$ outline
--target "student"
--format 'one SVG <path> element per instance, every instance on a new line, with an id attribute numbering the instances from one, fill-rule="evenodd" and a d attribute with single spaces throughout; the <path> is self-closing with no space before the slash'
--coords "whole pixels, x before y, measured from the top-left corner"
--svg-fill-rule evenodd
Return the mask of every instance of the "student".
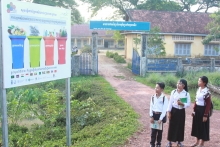
<path id="1" fill-rule="evenodd" d="M 184 79 L 180 79 L 177 83 L 177 89 L 173 90 L 171 93 L 169 104 L 168 103 L 167 113 L 169 121 L 168 136 L 167 138 L 169 142 L 168 141 L 167 147 L 171 147 L 172 146 L 172 142 L 176 142 L 177 140 L 177 146 L 179 147 L 183 147 L 182 143 L 181 143 L 184 139 L 185 118 L 185 108 L 189 107 L 190 105 L 190 95 L 188 92 L 187 81 Z"/>
<path id="2" fill-rule="evenodd" d="M 192 113 L 193 119 L 191 135 L 195 137 L 196 137 L 196 142 L 190 147 L 204 147 L 204 141 L 209 141 L 210 138 L 209 133 L 210 128 L 209 123 L 209 117 L 208 113 L 210 109 L 211 103 L 211 94 L 208 88 L 207 89 L 208 79 L 206 76 L 203 76 L 199 78 L 198 83 L 199 89 L 197 90 L 196 97 L 194 105 L 194 112 Z"/>
<path id="3" fill-rule="evenodd" d="M 160 124 L 162 123 L 162 128 L 163 126 L 163 121 L 162 121 L 163 119 L 166 115 L 166 111 L 168 103 L 168 99 L 167 98 L 163 93 L 164 87 L 165 89 L 165 84 L 161 82 L 157 83 L 156 82 L 155 90 L 155 94 L 151 97 L 150 108 L 149 115 L 150 113 L 150 123 L 154 123 L 154 121 L 158 121 L 159 125 Z M 155 147 L 155 143 L 156 139 L 157 141 L 156 147 L 161 147 L 162 134 L 163 130 L 163 127 L 162 129 L 162 130 L 154 129 L 152 127 L 151 132 L 151 139 L 150 143 L 151 147 Z"/>

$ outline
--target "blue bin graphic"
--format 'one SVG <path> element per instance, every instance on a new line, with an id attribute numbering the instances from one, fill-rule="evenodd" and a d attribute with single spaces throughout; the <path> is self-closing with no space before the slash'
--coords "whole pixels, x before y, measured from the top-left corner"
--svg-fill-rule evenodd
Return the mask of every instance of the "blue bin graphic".
<path id="1" fill-rule="evenodd" d="M 12 56 L 12 69 L 19 69 L 24 68 L 24 41 L 26 38 L 26 36 L 20 36 L 14 35 L 10 35 L 9 37 L 11 40 Z"/>

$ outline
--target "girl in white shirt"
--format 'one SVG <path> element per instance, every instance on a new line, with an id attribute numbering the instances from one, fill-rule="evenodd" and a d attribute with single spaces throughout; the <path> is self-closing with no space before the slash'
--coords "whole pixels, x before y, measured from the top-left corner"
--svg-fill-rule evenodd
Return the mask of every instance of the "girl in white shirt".
<path id="1" fill-rule="evenodd" d="M 171 147 L 172 146 L 172 142 L 176 142 L 177 140 L 177 146 L 179 147 L 183 147 L 182 143 L 181 143 L 184 139 L 185 118 L 185 108 L 189 107 L 190 105 L 191 100 L 190 99 L 190 95 L 188 92 L 187 81 L 184 79 L 180 79 L 177 83 L 177 89 L 176 89 L 171 92 L 171 94 L 167 110 L 167 113 L 169 121 L 168 136 L 167 138 L 169 142 L 168 141 L 167 147 Z"/>
<path id="2" fill-rule="evenodd" d="M 208 88 L 207 89 L 208 79 L 206 76 L 203 76 L 199 78 L 198 83 L 199 89 L 197 90 L 195 103 L 194 104 L 194 112 L 192 113 L 193 119 L 191 135 L 195 137 L 196 137 L 196 142 L 190 147 L 204 147 L 204 141 L 209 141 L 210 137 L 209 132 L 210 128 L 209 117 L 209 112 L 211 104 L 211 94 Z"/>

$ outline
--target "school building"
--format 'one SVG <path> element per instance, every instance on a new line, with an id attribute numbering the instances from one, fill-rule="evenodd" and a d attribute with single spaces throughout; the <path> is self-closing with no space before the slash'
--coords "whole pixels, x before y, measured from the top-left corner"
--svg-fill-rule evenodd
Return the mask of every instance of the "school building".
<path id="1" fill-rule="evenodd" d="M 160 11 L 138 10 L 127 10 L 126 21 L 150 22 L 150 28 L 156 27 L 156 26 L 160 28 L 160 33 L 161 37 L 165 44 L 166 55 L 169 57 L 177 56 L 192 57 L 204 56 L 209 57 L 216 57 L 220 55 L 220 52 L 215 49 L 219 47 L 219 38 L 213 41 L 208 44 L 203 45 L 202 42 L 204 38 L 209 32 L 205 28 L 209 22 L 211 22 L 210 14 L 206 13 L 196 12 L 182 12 Z M 121 33 L 125 35 L 125 57 L 128 59 L 132 59 L 132 52 L 136 45 L 133 40 L 135 38 L 140 37 L 143 32 L 133 31 L 129 31 Z M 141 44 L 137 48 L 140 55 L 141 48 Z"/>
<path id="2" fill-rule="evenodd" d="M 94 31 L 98 33 L 98 48 L 108 49 L 119 48 L 117 49 L 124 48 L 124 41 L 120 41 L 116 42 L 112 37 L 113 37 L 113 32 L 111 32 L 104 30 L 90 30 L 90 28 L 89 24 L 74 24 L 71 29 L 71 46 L 74 47 L 76 46 L 78 49 L 82 48 L 86 45 L 91 45 L 92 41 L 92 32 Z"/>

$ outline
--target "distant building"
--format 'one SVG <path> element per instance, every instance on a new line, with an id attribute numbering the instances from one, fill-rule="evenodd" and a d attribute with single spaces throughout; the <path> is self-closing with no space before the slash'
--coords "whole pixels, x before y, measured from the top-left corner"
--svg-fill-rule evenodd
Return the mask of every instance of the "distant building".
<path id="1" fill-rule="evenodd" d="M 198 12 L 182 12 L 160 11 L 138 10 L 127 10 L 126 21 L 131 21 L 150 22 L 151 28 L 158 26 L 161 32 L 161 37 L 165 43 L 165 48 L 167 56 L 182 56 L 186 57 L 205 56 L 209 57 L 212 56 L 219 56 L 220 52 L 215 50 L 215 47 L 219 47 L 219 40 L 215 40 L 209 43 L 210 44 L 203 45 L 202 42 L 204 38 L 209 32 L 205 28 L 209 22 L 211 22 L 210 14 Z M 125 36 L 125 57 L 131 60 L 132 56 L 132 49 L 136 46 L 133 41 L 133 38 L 140 36 L 141 32 L 133 31 L 128 32 L 124 32 Z M 139 45 L 138 51 L 140 54 L 141 47 Z"/>
<path id="2" fill-rule="evenodd" d="M 90 28 L 89 24 L 76 24 L 72 26 L 71 31 L 71 37 L 72 35 L 71 42 L 71 46 L 74 47 L 76 46 L 79 49 L 85 46 L 86 45 L 91 45 L 92 41 L 92 32 L 95 31 L 98 33 L 98 48 L 110 48 L 108 49 L 117 48 L 124 48 L 124 43 L 123 41 L 115 42 L 113 38 L 113 34 L 108 32 L 105 30 L 90 30 Z"/>

